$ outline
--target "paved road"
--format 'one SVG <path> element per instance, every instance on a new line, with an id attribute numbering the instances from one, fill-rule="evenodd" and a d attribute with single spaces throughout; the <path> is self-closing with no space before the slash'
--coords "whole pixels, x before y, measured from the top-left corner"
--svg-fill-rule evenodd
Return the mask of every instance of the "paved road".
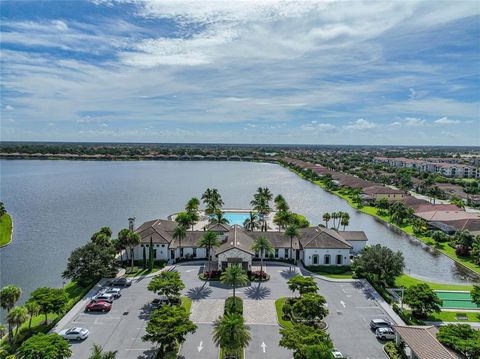
<path id="1" fill-rule="evenodd" d="M 279 359 L 293 359 L 293 353 L 285 348 L 279 346 L 279 342 L 281 338 L 278 325 L 249 325 L 252 338 L 250 345 L 246 348 L 245 357 L 247 359 L 268 359 L 272 358 Z"/>
<path id="2" fill-rule="evenodd" d="M 180 358 L 185 359 L 213 359 L 218 358 L 218 354 L 219 350 L 214 344 L 212 340 L 213 324 L 197 324 L 197 329 L 195 333 L 188 335 L 185 342 L 182 346 L 180 353 Z"/>

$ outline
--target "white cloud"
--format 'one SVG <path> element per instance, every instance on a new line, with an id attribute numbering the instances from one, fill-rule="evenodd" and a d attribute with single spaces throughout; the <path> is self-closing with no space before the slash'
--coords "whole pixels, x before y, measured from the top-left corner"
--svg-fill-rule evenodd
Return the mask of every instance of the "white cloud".
<path id="1" fill-rule="evenodd" d="M 358 119 L 358 120 L 349 123 L 349 124 L 343 127 L 348 130 L 365 130 L 372 129 L 378 127 L 378 125 L 372 122 L 362 119 Z"/>
<path id="2" fill-rule="evenodd" d="M 391 122 L 390 126 L 395 127 L 401 127 L 401 123 L 397 121 L 396 121 L 392 123 Z"/>
<path id="3" fill-rule="evenodd" d="M 461 123 L 459 122 L 461 121 L 457 120 L 448 119 L 448 117 L 442 117 L 442 118 L 435 120 L 434 123 L 442 125 L 456 124 Z"/>
<path id="4" fill-rule="evenodd" d="M 410 99 L 414 99 L 416 97 L 417 93 L 415 90 L 416 89 L 410 88 L 409 89 L 409 93 L 410 91 L 409 97 Z"/>
<path id="5" fill-rule="evenodd" d="M 404 119 L 405 125 L 411 127 L 420 127 L 425 125 L 426 121 L 427 120 L 416 118 L 408 117 Z"/>
<path id="6" fill-rule="evenodd" d="M 10 105 L 6 105 L 5 108 L 6 110 L 10 111 L 14 109 L 14 107 Z"/>
<path id="7" fill-rule="evenodd" d="M 301 129 L 305 131 L 324 132 L 332 132 L 336 130 L 336 126 L 329 123 L 317 123 L 317 121 L 311 121 L 311 123 L 309 124 L 305 124 L 301 126 Z"/>

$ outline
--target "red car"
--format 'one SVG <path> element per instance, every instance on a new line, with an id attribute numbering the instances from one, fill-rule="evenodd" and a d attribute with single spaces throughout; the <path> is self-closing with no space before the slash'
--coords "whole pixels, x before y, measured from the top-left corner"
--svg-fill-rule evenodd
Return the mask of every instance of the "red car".
<path id="1" fill-rule="evenodd" d="M 92 300 L 89 304 L 88 303 L 85 310 L 88 312 L 92 311 L 96 311 L 107 312 L 111 310 L 112 304 L 108 302 L 104 301 L 96 301 Z"/>

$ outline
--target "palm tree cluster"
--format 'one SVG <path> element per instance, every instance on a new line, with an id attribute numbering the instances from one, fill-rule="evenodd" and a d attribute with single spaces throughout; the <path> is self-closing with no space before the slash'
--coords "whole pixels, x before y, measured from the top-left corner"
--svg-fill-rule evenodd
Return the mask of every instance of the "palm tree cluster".
<path id="1" fill-rule="evenodd" d="M 266 221 L 266 217 L 272 210 L 270 206 L 270 201 L 272 200 L 273 196 L 269 189 L 266 186 L 265 188 L 259 187 L 254 195 L 252 200 L 250 204 L 253 208 L 253 210 L 257 212 L 259 216 L 259 218 L 261 225 L 260 229 L 263 231 L 268 231 L 268 226 Z"/>
<path id="2" fill-rule="evenodd" d="M 185 211 L 181 212 L 176 215 L 175 220 L 177 222 L 177 226 L 174 230 L 172 235 L 173 239 L 178 240 L 178 247 L 180 250 L 180 258 L 182 258 L 182 249 L 181 241 L 186 238 L 187 234 L 187 230 L 190 226 L 193 231 L 194 225 L 199 221 L 199 217 L 198 213 L 200 204 L 199 198 L 194 197 L 189 200 L 185 206 Z"/>
<path id="3" fill-rule="evenodd" d="M 259 254 L 261 262 L 260 275 L 264 274 L 263 273 L 263 262 L 265 255 L 267 256 L 274 253 L 274 249 L 272 245 L 268 239 L 264 236 L 263 235 L 256 238 L 252 246 L 252 250 Z"/>
<path id="4" fill-rule="evenodd" d="M 340 226 L 343 226 L 343 230 L 345 230 L 346 226 L 350 225 L 349 224 L 350 217 L 348 213 L 346 212 L 338 211 L 340 212 L 324 213 L 322 218 L 325 223 L 325 227 L 328 228 L 328 224 L 332 219 L 333 223 L 331 228 L 337 230 L 339 230 Z"/>
<path id="5" fill-rule="evenodd" d="M 210 231 L 206 231 L 203 235 L 198 244 L 201 247 L 206 248 L 207 256 L 208 260 L 208 264 L 207 271 L 203 274 L 208 277 L 211 273 L 211 267 L 212 249 L 215 248 L 219 247 L 221 243 L 219 239 L 217 238 L 217 234 L 214 232 Z"/>
<path id="6" fill-rule="evenodd" d="M 221 211 L 221 209 L 224 204 L 224 203 L 217 189 L 213 188 L 207 188 L 207 189 L 203 194 L 201 198 L 203 201 L 206 207 L 205 212 L 207 215 L 215 214 L 216 212 Z"/>
<path id="7" fill-rule="evenodd" d="M 122 250 L 127 248 L 126 254 L 128 262 L 130 256 L 131 267 L 131 271 L 133 271 L 134 261 L 134 248 L 141 243 L 141 238 L 139 234 L 126 228 L 119 231 L 118 236 L 117 249 L 119 248 Z"/>

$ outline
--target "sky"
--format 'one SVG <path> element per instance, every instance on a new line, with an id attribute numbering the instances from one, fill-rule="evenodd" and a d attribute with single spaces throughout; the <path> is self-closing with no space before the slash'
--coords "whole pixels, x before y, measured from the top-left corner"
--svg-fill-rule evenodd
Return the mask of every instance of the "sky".
<path id="1" fill-rule="evenodd" d="M 408 145 L 480 145 L 480 1 L 299 1 L 158 1 L 148 0 L 38 1 L 1 1 L 0 6 L 1 141 L 65 141 L 234 143 Z"/>

